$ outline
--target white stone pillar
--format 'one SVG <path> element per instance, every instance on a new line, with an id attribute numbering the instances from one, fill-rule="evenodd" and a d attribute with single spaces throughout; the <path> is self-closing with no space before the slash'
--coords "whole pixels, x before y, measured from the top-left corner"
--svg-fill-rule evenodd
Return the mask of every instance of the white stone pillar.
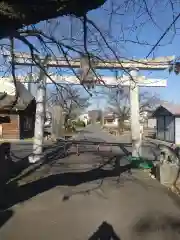
<path id="1" fill-rule="evenodd" d="M 46 96 L 46 77 L 47 76 L 43 75 L 42 79 L 40 79 L 38 86 L 36 100 L 36 109 L 35 126 L 34 135 L 33 150 L 33 154 L 29 156 L 29 161 L 30 163 L 34 163 L 38 161 L 42 158 L 43 154 L 44 133 L 45 112 Z M 41 77 L 41 74 L 40 75 Z"/>
<path id="2" fill-rule="evenodd" d="M 141 140 L 140 127 L 140 123 L 139 104 L 139 88 L 136 80 L 137 80 L 138 71 L 136 70 L 131 70 L 130 72 L 132 79 L 130 79 L 130 104 L 131 122 L 131 128 L 132 146 L 132 157 L 141 157 Z"/>

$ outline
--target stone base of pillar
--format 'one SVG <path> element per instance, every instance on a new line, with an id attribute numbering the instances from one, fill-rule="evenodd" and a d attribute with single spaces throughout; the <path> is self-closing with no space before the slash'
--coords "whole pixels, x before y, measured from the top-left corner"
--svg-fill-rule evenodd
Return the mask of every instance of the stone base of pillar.
<path id="1" fill-rule="evenodd" d="M 30 164 L 31 162 L 32 164 L 37 162 L 41 160 L 42 159 L 44 155 L 40 154 L 39 155 L 33 154 L 35 155 L 30 155 L 28 159 Z"/>
<path id="2" fill-rule="evenodd" d="M 179 167 L 177 165 L 169 163 L 164 163 L 160 165 L 159 168 L 160 178 L 159 176 L 160 180 L 160 182 L 163 186 L 164 185 L 168 187 L 171 187 L 174 182 L 176 179 L 179 172 Z M 177 180 L 177 187 L 179 182 L 180 184 L 180 180 Z"/>

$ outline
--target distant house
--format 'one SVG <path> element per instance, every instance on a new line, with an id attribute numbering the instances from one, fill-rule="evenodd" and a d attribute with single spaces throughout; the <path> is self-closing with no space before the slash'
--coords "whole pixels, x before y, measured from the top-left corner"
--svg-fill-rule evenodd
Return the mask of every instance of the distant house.
<path id="1" fill-rule="evenodd" d="M 157 125 L 156 123 L 157 127 L 156 137 L 157 139 L 166 141 L 171 142 L 176 144 L 180 144 L 180 105 L 179 105 L 167 103 L 160 105 L 154 112 L 152 116 L 156 119 Z"/>
<path id="2" fill-rule="evenodd" d="M 88 116 L 90 121 L 95 122 L 101 119 L 102 113 L 102 111 L 100 110 L 91 110 L 89 111 L 88 112 Z"/>
<path id="3" fill-rule="evenodd" d="M 18 98 L 16 102 L 16 98 L 15 94 L 16 90 L 14 84 L 11 82 L 1 80 L 0 83 L 0 138 L 7 139 L 19 139 L 32 138 L 34 134 L 35 113 L 36 109 L 36 102 L 34 98 L 30 93 L 25 87 L 23 84 L 17 81 L 17 86 Z"/>
<path id="4" fill-rule="evenodd" d="M 89 120 L 90 120 L 89 115 L 88 113 L 83 113 L 85 114 L 82 114 L 79 116 L 79 120 L 84 122 L 86 126 L 88 124 Z"/>
<path id="5" fill-rule="evenodd" d="M 155 110 L 151 110 L 143 112 L 143 115 L 140 115 L 140 123 L 143 124 L 143 125 L 145 128 L 154 129 L 156 128 L 156 118 L 154 117 L 153 116 L 154 111 L 158 108 L 153 109 Z"/>
<path id="6" fill-rule="evenodd" d="M 155 129 L 157 127 L 157 123 L 156 118 L 154 118 L 150 116 L 147 120 L 147 125 L 144 126 L 150 129 Z"/>
<path id="7" fill-rule="evenodd" d="M 118 118 L 116 114 L 112 113 L 105 112 L 103 115 L 104 122 L 104 126 L 114 126 L 114 127 L 118 126 Z"/>

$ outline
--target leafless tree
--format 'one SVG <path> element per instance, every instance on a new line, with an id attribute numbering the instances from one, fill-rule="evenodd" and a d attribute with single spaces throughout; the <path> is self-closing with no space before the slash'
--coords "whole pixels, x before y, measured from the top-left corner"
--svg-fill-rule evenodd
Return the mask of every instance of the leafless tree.
<path id="1" fill-rule="evenodd" d="M 107 102 L 108 100 L 108 108 L 109 110 L 117 115 L 118 119 L 119 126 L 118 127 L 120 131 L 123 130 L 124 126 L 124 121 L 129 120 L 130 116 L 130 108 L 129 93 L 129 89 L 127 88 L 123 88 L 118 90 L 117 89 L 113 89 L 109 92 Z M 157 95 L 155 94 L 153 95 L 148 92 L 144 92 L 146 91 L 139 93 L 140 107 L 140 116 L 144 117 L 143 116 L 144 112 L 148 112 L 153 110 L 160 102 L 160 101 Z"/>
<path id="2" fill-rule="evenodd" d="M 81 7 L 77 8 L 74 0 L 69 0 L 62 4 L 63 0 L 57 3 L 53 2 L 52 9 L 46 15 L 44 9 L 40 7 L 38 2 L 36 6 L 29 4 L 29 7 L 36 8 L 36 12 L 35 16 L 27 15 L 26 9 L 26 5 L 14 2 L 13 4 L 9 5 L 8 1 L 4 1 L 0 6 L 2 18 L 7 21 L 7 25 L 12 27 L 14 22 L 15 29 L 9 33 L 9 30 L 1 35 L 7 38 L 0 41 L 1 49 L 11 51 L 11 66 L 6 59 L 1 59 L 1 63 L 3 68 L 3 76 L 12 75 L 15 83 L 16 78 L 19 67 L 14 67 L 14 56 L 15 52 L 19 47 L 32 56 L 32 60 L 40 70 L 42 67 L 38 60 L 37 55 L 48 55 L 55 59 L 58 57 L 64 57 L 68 62 L 73 58 L 81 56 L 85 54 L 88 58 L 92 57 L 97 61 L 104 61 L 108 59 L 112 59 L 120 62 L 123 59 L 128 59 L 130 52 L 127 55 L 127 44 L 131 44 L 132 49 L 137 45 L 147 49 L 147 53 L 144 57 L 153 56 L 155 50 L 168 44 L 171 44 L 178 30 L 178 20 L 180 16 L 176 11 L 179 5 L 178 1 L 171 0 L 163 1 L 155 0 L 153 4 L 151 0 L 142 0 L 138 1 L 132 0 L 126 0 L 88 1 L 87 5 L 82 2 Z M 143 34 L 144 29 L 153 27 L 153 32 L 160 33 L 160 39 L 146 39 L 146 34 Z M 100 84 L 104 84 L 101 76 L 92 65 L 89 60 L 91 70 Z M 157 18 L 160 14 L 167 18 L 166 9 L 169 9 L 169 19 L 166 24 L 158 22 Z M 69 70 L 81 80 L 79 76 L 78 72 L 73 69 L 69 63 Z M 87 11 L 99 7 L 97 16 Z M 65 70 L 59 67 L 55 70 L 59 75 L 63 75 Z M 55 84 L 50 74 L 44 69 L 50 80 Z M 24 70 L 26 75 L 30 70 L 26 67 Z M 40 19 L 45 21 L 35 25 Z M 163 38 L 169 34 L 168 41 Z M 25 18 L 20 19 L 20 15 L 25 16 Z M 25 27 L 19 29 L 24 23 Z M 18 12 L 13 9 L 20 9 Z M 68 10 L 70 15 L 64 16 L 68 14 Z M 8 41 L 8 36 L 11 38 Z"/>
<path id="3" fill-rule="evenodd" d="M 88 113 L 89 117 L 91 122 L 94 123 L 100 120 L 101 118 L 102 113 L 101 110 L 90 110 Z"/>
<path id="4" fill-rule="evenodd" d="M 71 85 L 67 85 L 62 92 L 57 85 L 55 89 L 55 90 L 50 91 L 49 94 L 48 100 L 51 105 L 60 105 L 65 113 L 65 121 L 64 123 L 66 127 L 68 120 L 69 119 L 71 119 L 72 120 L 77 118 L 82 112 L 84 110 L 89 106 L 89 96 L 85 96 L 83 93 L 83 89 L 79 87 Z M 61 85 L 60 88 L 62 87 Z"/>

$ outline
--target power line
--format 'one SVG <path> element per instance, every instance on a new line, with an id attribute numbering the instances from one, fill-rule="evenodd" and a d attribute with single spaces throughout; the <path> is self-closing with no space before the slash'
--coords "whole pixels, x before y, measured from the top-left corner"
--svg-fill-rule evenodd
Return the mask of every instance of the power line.
<path id="1" fill-rule="evenodd" d="M 180 17 L 180 13 L 179 13 L 169 26 L 161 36 L 154 46 L 152 48 L 146 57 L 147 59 L 159 44 L 161 41 L 169 31 L 173 25 L 173 24 L 177 23 L 176 22 L 179 18 Z"/>

